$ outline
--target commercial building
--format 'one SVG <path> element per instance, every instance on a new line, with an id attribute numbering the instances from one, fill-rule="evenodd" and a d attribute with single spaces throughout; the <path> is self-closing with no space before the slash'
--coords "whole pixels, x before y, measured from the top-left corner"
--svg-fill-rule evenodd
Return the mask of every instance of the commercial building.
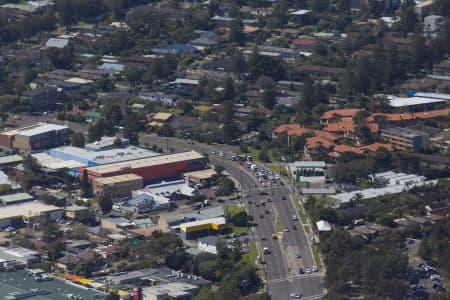
<path id="1" fill-rule="evenodd" d="M 197 241 L 198 249 L 202 251 L 214 254 L 217 254 L 217 250 L 218 238 L 217 236 L 205 236 L 207 237 L 199 238 Z"/>
<path id="2" fill-rule="evenodd" d="M 113 200 L 118 200 L 127 198 L 131 197 L 133 190 L 137 190 L 143 188 L 143 177 L 133 174 L 124 174 L 115 176 L 100 178 L 94 178 L 92 181 L 92 186 L 94 194 L 98 197 L 104 196 Z"/>
<path id="3" fill-rule="evenodd" d="M 64 209 L 64 216 L 68 219 L 75 221 L 84 221 L 89 220 L 92 216 L 89 207 L 80 206 L 74 205 L 70 206 L 69 206 Z"/>
<path id="4" fill-rule="evenodd" d="M 207 169 L 203 170 L 184 173 L 184 179 L 188 182 L 192 182 L 196 184 L 207 184 L 216 180 L 218 176 L 217 172 L 215 170 L 211 169 Z"/>
<path id="5" fill-rule="evenodd" d="M 0 262 L 4 265 L 9 263 L 14 262 L 20 263 L 24 265 L 28 268 L 34 263 L 40 262 L 39 253 L 36 251 L 21 247 L 12 248 L 8 248 L 0 247 Z"/>
<path id="6" fill-rule="evenodd" d="M 0 133 L 0 147 L 16 148 L 25 151 L 45 149 L 66 144 L 69 140 L 69 134 L 70 130 L 68 126 L 45 123 L 37 123 L 37 124 Z"/>
<path id="7" fill-rule="evenodd" d="M 326 179 L 326 175 L 327 167 L 326 163 L 322 161 L 298 161 L 291 164 L 290 163 L 290 167 L 292 175 L 296 182 L 324 183 Z"/>
<path id="8" fill-rule="evenodd" d="M 26 223 L 30 223 L 34 224 L 41 223 L 41 224 L 46 220 L 50 220 L 54 221 L 62 218 L 62 209 L 58 207 L 52 205 L 48 205 L 41 202 L 37 202 L 33 201 L 34 202 L 20 203 L 22 204 L 3 206 L 5 207 L 0 207 L 0 228 L 4 228 L 9 226 L 16 227 L 21 227 Z"/>
<path id="9" fill-rule="evenodd" d="M 213 235 L 222 232 L 228 228 L 226 220 L 224 217 L 218 217 L 218 218 L 202 220 L 196 221 L 180 224 L 179 229 L 180 227 L 180 233 L 181 237 L 188 240 L 191 239 L 195 239 L 202 236 L 209 235 Z"/>
<path id="10" fill-rule="evenodd" d="M 109 142 L 105 140 L 102 143 L 101 141 L 96 145 L 92 144 L 88 144 L 89 149 L 70 146 L 67 146 L 51 149 L 46 153 L 53 158 L 65 161 L 73 161 L 81 163 L 84 166 L 93 166 L 111 163 L 138 159 L 159 156 L 160 154 L 150 150 L 134 146 L 121 147 L 112 149 L 107 146 Z M 95 146 L 99 146 L 99 150 L 95 150 Z"/>
<path id="11" fill-rule="evenodd" d="M 431 180 L 427 181 L 424 181 L 412 183 L 411 184 L 405 183 L 393 185 L 388 186 L 380 188 L 372 188 L 337 194 L 329 197 L 337 199 L 337 205 L 349 202 L 356 199 L 371 199 L 392 194 L 397 194 L 411 189 L 417 187 L 429 185 L 434 185 L 439 181 L 435 180 Z"/>
<path id="12" fill-rule="evenodd" d="M 134 197 L 121 203 L 115 204 L 113 207 L 114 210 L 126 213 L 130 212 L 135 213 L 145 213 L 156 210 L 166 210 L 170 208 L 170 204 L 171 202 L 169 198 L 162 196 L 153 195 L 146 193 L 141 193 Z"/>
<path id="13" fill-rule="evenodd" d="M 0 205 L 6 206 L 9 205 L 17 204 L 27 202 L 33 201 L 34 197 L 27 193 L 15 193 L 17 194 L 12 194 L 0 196 Z"/>
<path id="14" fill-rule="evenodd" d="M 180 300 L 187 300 L 192 299 L 194 294 L 198 291 L 199 287 L 195 285 L 187 283 L 179 282 L 173 282 L 169 283 L 163 284 L 157 286 L 145 287 L 142 289 L 142 293 L 143 297 L 147 300 L 175 299 Z"/>
<path id="15" fill-rule="evenodd" d="M 117 146 L 124 146 L 129 144 L 129 140 L 124 138 L 122 138 L 118 139 L 118 138 L 114 136 L 112 137 L 101 137 L 101 139 L 92 143 L 89 143 L 85 145 L 85 149 L 93 151 L 98 151 L 112 149 L 117 148 Z M 119 140 L 120 141 L 119 145 L 117 145 Z"/>
<path id="16" fill-rule="evenodd" d="M 81 168 L 86 170 L 90 178 L 105 177 L 131 173 L 141 176 L 146 183 L 156 182 L 169 179 L 181 178 L 182 173 L 204 169 L 206 162 L 206 158 L 200 154 L 194 151 L 185 152 L 161 156 L 138 159 L 89 167 Z"/>
<path id="17" fill-rule="evenodd" d="M 137 195 L 145 193 L 157 196 L 162 196 L 172 200 L 176 200 L 188 198 L 200 194 L 197 190 L 189 185 L 189 183 L 183 180 L 176 180 L 174 181 L 164 182 L 149 185 L 144 188 L 146 189 L 136 191 L 132 194 Z"/>
<path id="18" fill-rule="evenodd" d="M 402 149 L 414 152 L 419 152 L 423 149 L 428 148 L 430 143 L 430 135 L 424 132 L 405 128 L 397 127 L 392 128 L 381 129 L 381 136 L 390 143 L 396 147 Z"/>

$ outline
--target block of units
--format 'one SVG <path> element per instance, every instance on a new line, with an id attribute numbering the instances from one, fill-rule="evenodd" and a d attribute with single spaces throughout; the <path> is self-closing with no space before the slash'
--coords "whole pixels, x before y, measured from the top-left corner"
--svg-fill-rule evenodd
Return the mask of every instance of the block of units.
<path id="1" fill-rule="evenodd" d="M 37 124 L 30 126 L 0 133 L 0 146 L 11 148 L 15 148 L 21 150 L 26 151 L 44 149 L 64 145 L 69 141 L 70 130 L 68 126 L 45 123 L 37 123 Z"/>
<path id="2" fill-rule="evenodd" d="M 217 218 L 209 219 L 190 222 L 181 224 L 180 227 L 180 234 L 182 238 L 187 239 L 195 239 L 202 236 L 210 235 L 214 235 L 223 231 L 227 229 L 227 225 L 225 217 L 219 217 Z"/>
<path id="3" fill-rule="evenodd" d="M 83 170 L 86 170 L 90 178 L 107 177 L 131 173 L 141 176 L 146 184 L 159 181 L 180 178 L 184 172 L 189 172 L 204 169 L 207 161 L 205 157 L 194 151 L 188 151 L 190 152 L 185 152 L 167 155 L 151 157 L 101 165 L 88 167 L 83 168 L 79 174 L 83 174 Z"/>
<path id="4" fill-rule="evenodd" d="M 101 178 L 103 177 L 96 178 L 92 180 L 92 185 L 94 194 L 98 197 L 103 196 L 109 198 L 113 200 L 119 200 L 131 197 L 133 190 L 143 189 L 143 177 L 133 174 L 124 174 L 120 175 Z"/>
<path id="5" fill-rule="evenodd" d="M 384 139 L 388 141 L 396 147 L 402 149 L 414 152 L 420 152 L 421 150 L 429 147 L 430 139 L 430 135 L 426 133 L 419 131 L 398 127 L 393 128 L 387 128 L 381 130 L 381 135 Z"/>

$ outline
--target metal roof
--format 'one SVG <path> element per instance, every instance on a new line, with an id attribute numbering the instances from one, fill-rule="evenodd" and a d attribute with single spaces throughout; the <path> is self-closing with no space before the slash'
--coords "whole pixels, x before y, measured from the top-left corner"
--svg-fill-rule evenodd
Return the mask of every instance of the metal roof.
<path id="1" fill-rule="evenodd" d="M 1 156 L 0 159 L 0 165 L 5 164 L 17 162 L 19 162 L 23 161 L 23 157 L 19 155 L 12 155 L 8 156 Z"/>
<path id="2" fill-rule="evenodd" d="M 57 131 L 69 129 L 69 127 L 65 125 L 60 125 L 48 123 L 47 124 L 43 124 L 29 129 L 21 130 L 16 133 L 16 135 L 21 136 L 28 136 L 28 137 L 45 133 L 53 131 Z"/>
<path id="3" fill-rule="evenodd" d="M 197 152 L 193 151 L 188 151 L 190 152 L 185 152 L 167 155 L 138 159 L 126 161 L 95 166 L 85 168 L 89 171 L 100 173 L 106 173 L 118 171 L 128 168 L 143 168 L 147 167 L 180 162 L 190 160 L 200 159 L 205 158 Z"/>

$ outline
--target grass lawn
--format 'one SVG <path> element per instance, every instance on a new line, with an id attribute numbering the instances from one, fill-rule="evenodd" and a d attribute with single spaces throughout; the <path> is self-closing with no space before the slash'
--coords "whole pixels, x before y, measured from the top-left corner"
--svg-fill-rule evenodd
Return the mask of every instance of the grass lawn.
<path id="1" fill-rule="evenodd" d="M 242 255 L 241 260 L 241 261 L 245 261 L 252 265 L 255 265 L 258 254 L 257 248 L 255 242 L 251 242 L 249 252 Z"/>
<path id="2" fill-rule="evenodd" d="M 302 210 L 299 210 L 298 213 L 300 220 L 302 224 L 306 224 L 308 223 L 306 218 Z"/>
<path id="3" fill-rule="evenodd" d="M 248 227 L 244 226 L 232 226 L 232 229 L 233 233 L 239 234 L 239 235 L 243 233 L 247 233 L 248 229 Z"/>
<path id="4" fill-rule="evenodd" d="M 258 161 L 259 162 L 258 156 L 259 157 L 260 150 L 255 149 L 251 147 L 248 148 L 249 155 L 252 156 L 252 157 L 254 161 Z"/>
<path id="5" fill-rule="evenodd" d="M 316 246 L 312 246 L 311 249 L 314 259 L 314 260 L 316 264 L 316 266 L 320 267 L 321 265 L 321 263 L 320 258 L 318 253 L 317 248 Z"/>
<path id="6" fill-rule="evenodd" d="M 230 216 L 234 215 L 243 211 L 245 211 L 245 209 L 244 207 L 234 206 L 226 206 L 224 210 L 225 215 L 230 215 Z"/>
<path id="7" fill-rule="evenodd" d="M 275 229 L 278 233 L 279 232 L 283 231 L 284 225 L 285 225 L 279 216 L 277 216 L 275 224 Z"/>
<path id="8" fill-rule="evenodd" d="M 309 225 L 305 225 L 304 227 L 303 225 L 305 233 L 310 233 L 311 232 L 310 229 Z"/>

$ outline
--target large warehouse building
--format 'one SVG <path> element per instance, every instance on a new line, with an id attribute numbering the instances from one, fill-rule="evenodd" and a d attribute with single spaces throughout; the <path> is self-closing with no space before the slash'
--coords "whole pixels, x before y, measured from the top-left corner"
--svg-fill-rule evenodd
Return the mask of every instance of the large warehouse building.
<path id="1" fill-rule="evenodd" d="M 66 144 L 69 140 L 69 136 L 70 130 L 68 126 L 45 123 L 38 123 L 33 125 L 0 133 L 0 146 L 11 148 L 15 148 L 26 151 L 33 150 L 45 149 Z"/>
<path id="2" fill-rule="evenodd" d="M 161 156 L 151 157 L 101 165 L 82 168 L 80 173 L 82 173 L 86 170 L 90 178 L 107 177 L 131 173 L 142 177 L 146 184 L 160 181 L 181 178 L 183 172 L 189 172 L 203 169 L 207 162 L 205 157 L 194 151 L 188 151 L 190 152 L 185 152 Z"/>
<path id="3" fill-rule="evenodd" d="M 0 207 L 0 228 L 2 229 L 11 226 L 18 228 L 29 222 L 33 224 L 37 224 L 38 223 L 43 224 L 45 220 L 56 220 L 62 218 L 62 209 L 58 207 L 39 202 L 27 202 L 22 204 L 11 205 Z"/>

